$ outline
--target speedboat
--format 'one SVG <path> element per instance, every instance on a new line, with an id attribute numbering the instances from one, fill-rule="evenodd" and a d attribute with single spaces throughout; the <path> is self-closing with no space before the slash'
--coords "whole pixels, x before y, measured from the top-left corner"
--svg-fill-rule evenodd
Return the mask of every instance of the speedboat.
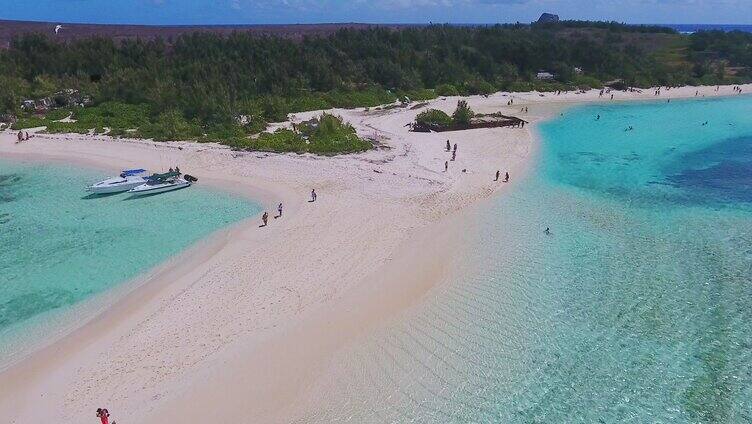
<path id="1" fill-rule="evenodd" d="M 132 169 L 130 170 L 124 170 L 119 176 L 106 179 L 90 186 L 86 190 L 95 194 L 103 194 L 118 193 L 128 191 L 147 182 L 148 176 L 145 175 L 146 170 L 142 169 Z"/>
<path id="2" fill-rule="evenodd" d="M 148 179 L 145 183 L 131 189 L 127 192 L 135 196 L 160 193 L 186 188 L 192 185 L 197 179 L 189 175 L 181 176 L 180 172 L 169 172 L 162 174 L 154 174 L 148 177 Z"/>

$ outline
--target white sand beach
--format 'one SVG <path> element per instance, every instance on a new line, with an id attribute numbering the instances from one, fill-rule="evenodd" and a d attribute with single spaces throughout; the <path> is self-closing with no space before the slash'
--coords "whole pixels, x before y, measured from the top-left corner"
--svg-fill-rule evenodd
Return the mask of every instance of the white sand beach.
<path id="1" fill-rule="evenodd" d="M 503 93 L 465 98 L 476 113 L 502 112 L 531 122 L 523 128 L 494 128 L 441 133 L 413 133 L 405 126 L 427 107 L 452 112 L 460 97 L 440 98 L 418 108 L 332 110 L 354 126 L 361 136 L 379 139 L 379 148 L 365 153 L 333 157 L 234 151 L 219 145 L 182 142 L 161 143 L 141 140 L 114 140 L 104 136 L 36 134 L 28 142 L 16 143 L 15 132 L 0 132 L 0 157 L 12 160 L 71 163 L 111 171 L 140 166 L 156 171 L 175 165 L 200 179 L 199 184 L 231 191 L 260 201 L 273 217 L 278 202 L 285 204 L 284 216 L 261 229 L 258 216 L 223 230 L 153 271 L 103 313 L 93 317 L 63 338 L 30 354 L 0 373 L 0 421 L 19 424 L 36 422 L 75 423 L 91 422 L 97 407 L 107 407 L 117 423 L 156 423 L 168 416 L 173 423 L 288 422 L 314 406 L 319 395 L 308 390 L 330 365 L 330 354 L 415 303 L 437 282 L 453 272 L 455 258 L 462 259 L 466 244 L 478 231 L 470 216 L 490 196 L 500 196 L 533 167 L 536 149 L 535 124 L 560 112 L 566 105 L 611 100 L 594 90 L 583 93 Z M 735 95 L 729 87 L 677 87 L 661 93 L 660 99 Z M 614 101 L 657 99 L 650 88 L 639 93 L 614 92 Z M 452 157 L 445 149 L 446 139 L 458 145 L 457 158 L 444 173 L 444 162 Z M 495 171 L 511 174 L 510 183 L 494 182 Z M 321 112 L 292 114 L 295 123 Z M 319 194 L 316 203 L 307 202 L 312 188 Z M 752 85 L 742 86 L 744 93 L 752 92 Z"/>

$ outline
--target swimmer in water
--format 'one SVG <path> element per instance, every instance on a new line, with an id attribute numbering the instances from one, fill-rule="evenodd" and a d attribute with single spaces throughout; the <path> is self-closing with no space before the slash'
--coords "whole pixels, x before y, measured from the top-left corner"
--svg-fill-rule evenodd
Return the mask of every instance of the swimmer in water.
<path id="1" fill-rule="evenodd" d="M 546 228 L 544 231 L 544 232 L 546 235 L 550 235 L 551 234 L 550 229 L 551 228 L 547 227 Z"/>

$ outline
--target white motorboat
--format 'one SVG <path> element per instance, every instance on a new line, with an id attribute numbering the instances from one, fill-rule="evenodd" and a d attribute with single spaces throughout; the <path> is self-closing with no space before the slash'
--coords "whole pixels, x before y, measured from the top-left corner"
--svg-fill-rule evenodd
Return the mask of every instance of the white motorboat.
<path id="1" fill-rule="evenodd" d="M 133 169 L 129 170 L 124 170 L 119 176 L 106 179 L 90 186 L 86 190 L 95 194 L 105 194 L 125 192 L 146 183 L 148 178 L 145 174 L 147 170 L 141 169 Z"/>
<path id="2" fill-rule="evenodd" d="M 190 175 L 183 176 L 182 178 L 180 172 L 170 172 L 163 174 L 154 174 L 149 177 L 147 182 L 131 189 L 127 192 L 133 195 L 141 195 L 161 193 L 180 189 L 188 187 L 198 180 Z"/>

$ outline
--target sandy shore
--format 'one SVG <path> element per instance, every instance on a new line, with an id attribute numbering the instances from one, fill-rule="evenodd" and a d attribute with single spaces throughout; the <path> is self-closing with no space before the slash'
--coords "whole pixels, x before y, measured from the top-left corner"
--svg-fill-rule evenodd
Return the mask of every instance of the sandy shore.
<path id="1" fill-rule="evenodd" d="M 484 129 L 436 134 L 409 133 L 405 125 L 428 106 L 452 112 L 458 98 L 445 98 L 419 108 L 335 110 L 364 136 L 379 139 L 382 146 L 367 153 L 332 158 L 240 152 L 209 144 L 118 141 L 96 136 L 38 134 L 29 141 L 16 145 L 14 133 L 0 134 L 0 156 L 10 159 L 73 163 L 110 170 L 139 166 L 157 170 L 176 164 L 205 184 L 249 196 L 262 202 L 272 215 L 278 202 L 285 203 L 285 216 L 260 229 L 256 218 L 222 231 L 150 273 L 146 280 L 107 310 L 67 336 L 0 373 L 0 415 L 4 422 L 23 423 L 50 420 L 57 423 L 78 423 L 92 421 L 96 407 L 107 407 L 119 423 L 147 423 L 163 421 L 166 413 L 175 422 L 238 422 L 286 422 L 301 409 L 297 400 L 316 397 L 306 391 L 328 366 L 327 356 L 361 333 L 370 330 L 417 301 L 439 280 L 452 272 L 452 262 L 445 259 L 448 246 L 457 258 L 475 230 L 467 212 L 511 185 L 493 181 L 495 170 L 509 171 L 513 184 L 529 170 L 535 153 L 534 124 L 521 129 Z M 467 98 L 473 110 L 483 113 L 502 111 L 536 123 L 575 103 L 611 100 L 592 91 L 582 94 L 497 93 L 491 96 Z M 661 98 L 732 95 L 732 87 L 684 87 L 662 92 Z M 615 93 L 615 100 L 656 99 L 651 89 L 638 93 Z M 444 173 L 444 161 L 451 157 L 444 149 L 446 139 L 458 144 L 458 157 Z M 316 203 L 307 202 L 311 187 L 320 195 Z M 293 121 L 305 119 L 316 112 L 294 114 Z"/>

